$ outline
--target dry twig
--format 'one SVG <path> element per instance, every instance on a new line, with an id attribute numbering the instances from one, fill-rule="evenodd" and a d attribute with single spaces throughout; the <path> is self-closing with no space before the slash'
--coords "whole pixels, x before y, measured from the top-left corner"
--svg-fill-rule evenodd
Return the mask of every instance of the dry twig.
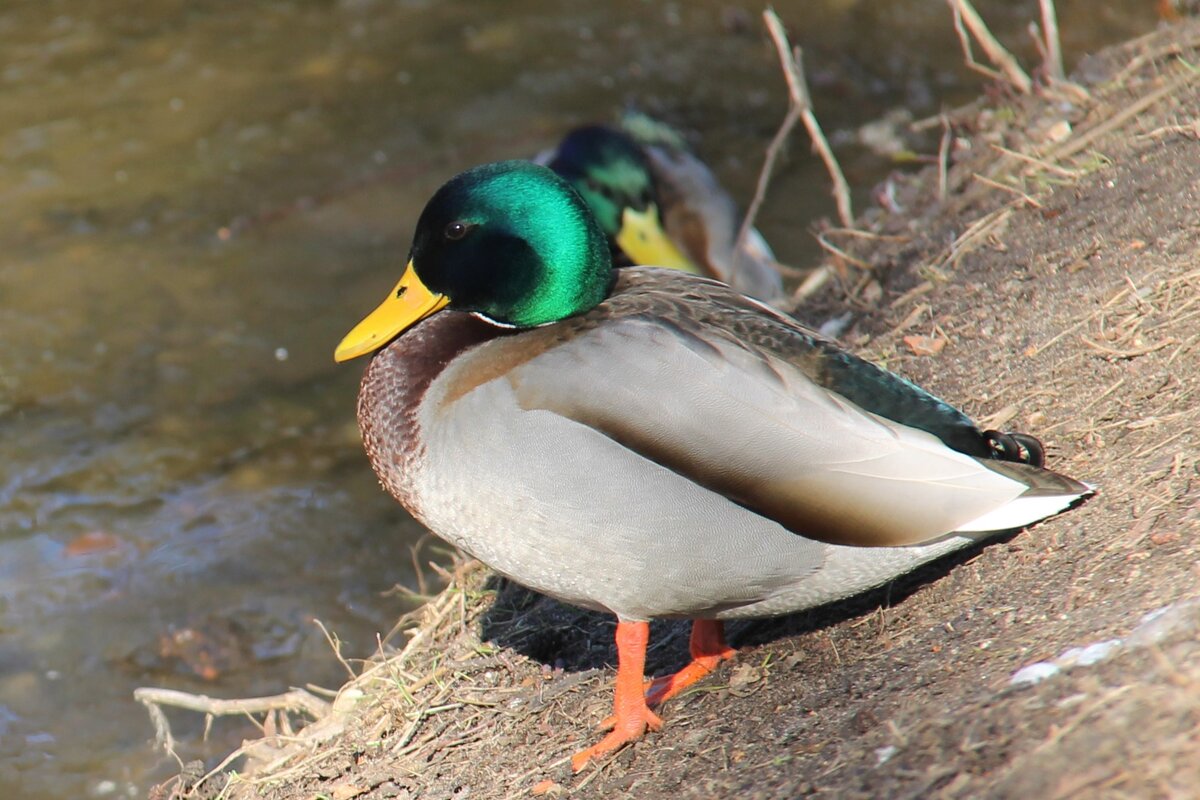
<path id="1" fill-rule="evenodd" d="M 302 689 L 295 689 L 281 694 L 256 698 L 222 699 L 175 690 L 151 687 L 142 687 L 134 690 L 134 699 L 144 705 L 170 706 L 198 712 L 213 716 L 243 715 L 276 711 L 302 711 L 316 718 L 326 715 L 332 707 L 329 703 Z"/>
<path id="2" fill-rule="evenodd" d="M 792 300 L 797 304 L 815 295 L 829 280 L 832 276 L 832 272 L 827 265 L 822 265 L 810 273 L 793 294 Z"/>
<path id="3" fill-rule="evenodd" d="M 883 234 L 855 228 L 828 228 L 823 232 L 828 235 L 845 235 L 852 238 L 858 238 L 879 241 L 908 242 L 912 240 L 912 236 L 889 234 Z"/>
<path id="4" fill-rule="evenodd" d="M 813 146 L 824 162 L 834 184 L 833 191 L 841 223 L 848 228 L 853 225 L 853 215 L 847 182 L 811 108 L 811 104 L 802 67 L 802 53 L 799 47 L 791 48 L 781 22 L 773 10 L 767 9 L 762 15 L 777 50 L 788 87 L 789 97 L 789 108 L 784 120 L 768 147 L 764 164 L 760 173 L 755 193 L 738 234 L 735 252 L 740 252 L 753 225 L 754 220 L 763 201 L 777 159 L 796 122 L 802 120 L 813 142 Z"/>
<path id="5" fill-rule="evenodd" d="M 1126 66 L 1111 79 L 1110 83 L 1119 86 L 1124 85 L 1128 78 L 1148 63 L 1154 62 L 1165 57 L 1179 57 L 1185 52 L 1200 46 L 1200 38 L 1195 38 L 1182 41 L 1173 41 L 1164 46 L 1156 48 L 1133 57 Z M 1150 38 L 1155 34 L 1149 34 L 1128 44 L 1129 46 Z"/>
<path id="6" fill-rule="evenodd" d="M 221 699 L 174 690 L 142 686 L 134 691 L 134 699 L 145 706 L 155 729 L 156 740 L 168 755 L 176 759 L 182 768 L 183 764 L 175 749 L 175 741 L 162 706 L 176 707 L 206 714 L 208 724 L 215 716 L 246 715 L 279 711 L 303 711 L 318 720 L 329 712 L 330 704 L 301 689 L 294 689 L 286 693 L 267 697 L 236 699 Z"/>
<path id="7" fill-rule="evenodd" d="M 1054 173 L 1065 178 L 1073 179 L 1079 177 L 1079 172 L 1065 168 L 1044 159 L 1040 159 L 996 144 L 990 143 L 992 148 L 1006 155 L 1027 163 L 1042 170 Z"/>
<path id="8" fill-rule="evenodd" d="M 949 156 L 953 138 L 953 130 L 947 115 L 941 114 L 943 132 L 939 146 L 938 161 L 938 203 L 944 205 L 947 197 L 948 185 Z"/>
<path id="9" fill-rule="evenodd" d="M 1012 213 L 1014 205 L 1019 205 L 1022 201 L 1018 200 L 1007 204 L 978 219 L 973 223 L 961 234 L 955 240 L 947 249 L 943 257 L 939 259 L 939 264 L 953 266 L 964 256 L 978 248 L 991 235 L 999 232 L 1007 223 Z"/>
<path id="10" fill-rule="evenodd" d="M 1021 93 L 1026 94 L 1032 92 L 1032 81 L 1012 55 L 994 37 L 982 19 L 968 0 L 947 0 L 954 15 L 955 28 L 959 36 L 968 67 L 994 79 L 1005 80 Z M 979 44 L 988 58 L 999 70 L 986 67 L 975 60 L 968 35 L 968 30 Z"/>
<path id="11" fill-rule="evenodd" d="M 862 270 L 867 271 L 871 270 L 871 265 L 864 261 L 851 255 L 843 249 L 836 246 L 831 243 L 822 235 L 818 235 L 817 240 L 819 245 L 830 253 Z"/>
<path id="12" fill-rule="evenodd" d="M 986 177 L 977 173 L 973 173 L 972 177 L 988 186 L 1008 192 L 1016 195 L 1023 199 L 1026 204 L 1033 208 L 1043 208 L 1042 204 L 1027 193 L 1015 187 L 1004 184 Z"/>
<path id="13" fill-rule="evenodd" d="M 1045 67 L 1048 77 L 1055 81 L 1065 81 L 1065 75 L 1056 12 L 1053 0 L 1039 0 L 1042 20 L 1043 37 L 1046 63 Z"/>

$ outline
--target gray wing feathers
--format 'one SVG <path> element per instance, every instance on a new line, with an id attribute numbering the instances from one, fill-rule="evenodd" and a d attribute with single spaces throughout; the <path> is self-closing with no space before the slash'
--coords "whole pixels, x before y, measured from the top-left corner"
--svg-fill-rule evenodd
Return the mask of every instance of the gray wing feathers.
<path id="1" fill-rule="evenodd" d="M 987 468 L 977 460 L 947 448 L 933 436 L 877 417 L 814 384 L 790 364 L 709 336 L 702 343 L 649 317 L 634 316 L 607 322 L 527 362 L 508 374 L 517 402 L 526 410 L 544 409 L 596 430 L 634 453 L 773 520 L 803 536 L 837 544 L 906 545 L 932 540 L 1008 504 L 1027 490 L 1027 484 Z"/>

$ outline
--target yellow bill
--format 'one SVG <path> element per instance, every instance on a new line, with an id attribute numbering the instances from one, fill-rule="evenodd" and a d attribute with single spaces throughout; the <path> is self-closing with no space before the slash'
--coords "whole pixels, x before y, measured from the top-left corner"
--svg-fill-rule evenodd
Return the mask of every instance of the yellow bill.
<path id="1" fill-rule="evenodd" d="M 397 285 L 383 302 L 344 337 L 335 350 L 335 361 L 340 363 L 373 351 L 384 345 L 412 325 L 446 306 L 450 299 L 444 295 L 433 293 L 422 283 L 410 261 Z"/>
<path id="2" fill-rule="evenodd" d="M 695 264 L 684 255 L 666 235 L 660 222 L 657 207 L 651 203 L 645 210 L 640 212 L 627 207 L 623 211 L 620 230 L 616 238 L 618 246 L 638 265 L 668 267 L 696 274 L 701 273 Z"/>

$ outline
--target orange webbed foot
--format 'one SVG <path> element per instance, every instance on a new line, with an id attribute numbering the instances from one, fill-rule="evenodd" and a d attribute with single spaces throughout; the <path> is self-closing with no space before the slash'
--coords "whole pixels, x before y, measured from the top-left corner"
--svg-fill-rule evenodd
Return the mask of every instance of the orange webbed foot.
<path id="1" fill-rule="evenodd" d="M 643 691 L 645 653 L 649 635 L 649 624 L 645 622 L 627 622 L 619 620 L 616 632 L 618 664 L 614 701 L 614 714 L 607 722 L 611 722 L 612 731 L 596 744 L 577 753 L 571 758 L 573 771 L 578 772 L 591 760 L 614 752 L 627 743 L 639 739 L 647 729 L 658 730 L 662 724 L 661 719 L 650 710 L 646 703 Z"/>
<path id="2" fill-rule="evenodd" d="M 640 739 L 647 730 L 656 731 L 662 727 L 662 719 L 643 704 L 643 708 L 637 713 L 620 718 L 615 715 L 604 722 L 612 721 L 610 732 L 594 745 L 574 754 L 571 760 L 573 771 L 577 772 L 583 769 L 590 760 L 614 753 L 626 744 Z"/>
<path id="3" fill-rule="evenodd" d="M 711 674 L 723 660 L 731 659 L 737 651 L 728 646 L 724 638 L 722 621 L 713 620 L 696 620 L 693 624 L 690 641 L 691 662 L 681 670 L 671 675 L 659 678 L 651 682 L 646 693 L 646 700 L 649 706 L 656 707 Z"/>
<path id="4" fill-rule="evenodd" d="M 613 714 L 600 724 L 600 729 L 612 729 L 600 742 L 572 756 L 572 769 L 578 773 L 590 760 L 615 752 L 626 744 L 642 737 L 646 730 L 657 731 L 662 727 L 662 720 L 650 710 L 710 674 L 724 660 L 732 657 L 737 652 L 726 644 L 723 633 L 723 622 L 711 620 L 696 620 L 693 624 L 690 641 L 691 663 L 677 673 L 644 683 L 644 661 L 649 632 L 648 623 L 630 623 L 619 621 L 617 628 L 618 669 Z"/>

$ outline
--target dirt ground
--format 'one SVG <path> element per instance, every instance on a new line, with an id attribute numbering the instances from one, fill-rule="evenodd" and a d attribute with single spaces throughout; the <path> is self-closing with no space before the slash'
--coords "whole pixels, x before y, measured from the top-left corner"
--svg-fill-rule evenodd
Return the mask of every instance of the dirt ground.
<path id="1" fill-rule="evenodd" d="M 341 800 L 549 797 L 936 798 L 1200 797 L 1200 433 L 1200 73 L 1200 24 L 1181 24 L 1086 60 L 1074 76 L 1088 94 L 1020 97 L 1001 91 L 950 116 L 956 134 L 942 202 L 936 166 L 885 186 L 886 208 L 867 213 L 859 236 L 831 229 L 822 235 L 848 256 L 830 258 L 838 279 L 797 314 L 815 322 L 851 310 L 855 321 L 844 340 L 964 408 L 991 427 L 1029 431 L 1045 439 L 1051 467 L 1098 485 L 1100 494 L 1079 509 L 853 601 L 813 612 L 730 626 L 740 654 L 694 691 L 664 706 L 665 727 L 596 767 L 573 776 L 568 756 L 597 737 L 594 728 L 611 707 L 614 621 L 503 585 L 475 563 L 460 564 L 450 588 L 421 612 L 406 650 L 365 667 L 324 718 L 295 733 L 276 719 L 237 770 L 207 778 L 191 797 Z M 686 624 L 654 626 L 648 671 L 673 671 L 686 660 Z M 192 783 L 160 786 L 157 797 L 181 796 Z M 1013 683 L 1013 675 L 1023 675 L 1058 672 L 1036 683 Z"/>

